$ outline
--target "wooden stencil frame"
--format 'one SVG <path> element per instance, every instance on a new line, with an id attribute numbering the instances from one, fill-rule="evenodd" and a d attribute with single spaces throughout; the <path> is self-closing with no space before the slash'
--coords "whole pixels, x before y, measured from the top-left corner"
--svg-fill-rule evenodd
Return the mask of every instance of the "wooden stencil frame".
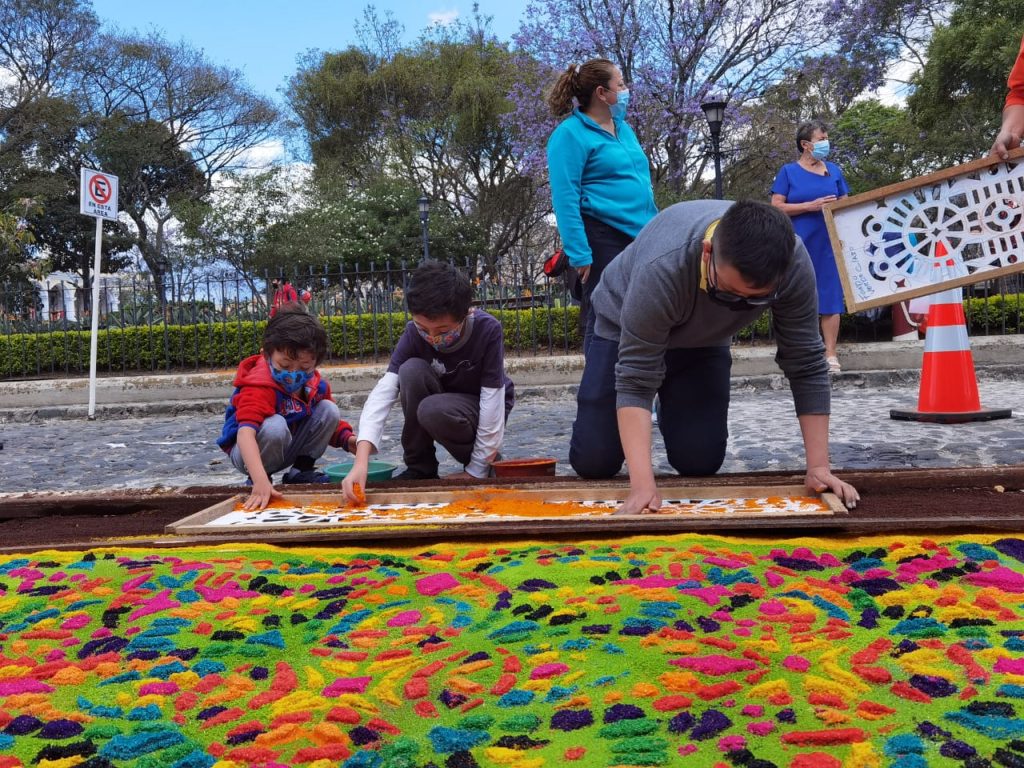
<path id="1" fill-rule="evenodd" d="M 248 494 L 239 494 L 166 526 L 166 533 L 181 535 L 296 531 L 353 530 L 362 528 L 378 530 L 386 526 L 390 535 L 397 538 L 417 536 L 420 528 L 436 533 L 438 528 L 463 534 L 468 532 L 499 533 L 510 523 L 536 525 L 538 532 L 599 532 L 603 520 L 613 519 L 618 523 L 635 520 L 639 531 L 655 523 L 721 520 L 725 522 L 748 519 L 772 519 L 781 523 L 792 520 L 847 515 L 847 510 L 840 499 L 832 493 L 823 493 L 818 496 L 829 510 L 809 515 L 758 514 L 740 510 L 720 517 L 682 514 L 651 513 L 639 515 L 550 517 L 524 518 L 499 517 L 459 520 L 383 520 L 379 518 L 301 527 L 295 524 L 207 525 L 234 510 L 237 504 L 246 498 Z M 804 486 L 717 486 L 713 487 L 667 487 L 660 489 L 663 499 L 712 499 L 782 497 L 809 497 Z M 539 502 L 576 501 L 598 501 L 625 496 L 629 489 L 604 487 L 516 490 L 516 498 L 533 497 Z M 473 496 L 480 492 L 464 491 L 383 492 L 368 491 L 367 502 L 371 504 L 446 502 Z M 341 491 L 331 494 L 295 494 L 287 498 L 298 506 L 320 503 L 329 498 L 335 504 Z"/>
<path id="2" fill-rule="evenodd" d="M 860 311 L 1024 271 L 1024 148 L 1012 151 L 1007 161 L 988 157 L 836 201 L 822 208 L 843 289 L 847 313 Z M 990 266 L 998 260 L 1002 266 Z"/>

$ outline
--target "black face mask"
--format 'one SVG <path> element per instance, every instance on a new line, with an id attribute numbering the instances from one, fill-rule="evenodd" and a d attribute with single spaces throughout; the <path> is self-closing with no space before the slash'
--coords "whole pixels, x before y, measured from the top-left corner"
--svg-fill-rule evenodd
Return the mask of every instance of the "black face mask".
<path id="1" fill-rule="evenodd" d="M 706 292 L 710 300 L 716 304 L 734 311 L 745 311 L 760 310 L 770 306 L 778 299 L 778 285 L 772 293 L 766 295 L 748 297 L 726 291 L 720 291 L 714 284 L 711 279 L 712 272 L 717 272 L 714 268 L 714 252 L 712 251 L 709 258 L 709 266 L 707 278 Z"/>

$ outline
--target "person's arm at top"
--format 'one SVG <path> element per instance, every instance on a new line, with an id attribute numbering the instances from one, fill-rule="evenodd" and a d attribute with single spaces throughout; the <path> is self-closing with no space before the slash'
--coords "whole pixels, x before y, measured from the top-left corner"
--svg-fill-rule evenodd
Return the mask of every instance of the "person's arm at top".
<path id="1" fill-rule="evenodd" d="M 587 240 L 581 212 L 582 186 L 582 177 L 587 158 L 586 149 L 566 126 L 561 126 L 552 133 L 547 145 L 547 157 L 553 207 L 558 231 L 571 266 L 580 269 L 589 267 L 593 259 L 591 249 Z M 573 116 L 566 120 L 575 120 Z"/>
<path id="2" fill-rule="evenodd" d="M 990 155 L 1006 159 L 1010 150 L 1019 147 L 1024 136 L 1024 39 L 1022 39 L 1020 51 L 1008 78 L 1008 93 L 1003 110 L 1001 128 L 990 150 Z"/>

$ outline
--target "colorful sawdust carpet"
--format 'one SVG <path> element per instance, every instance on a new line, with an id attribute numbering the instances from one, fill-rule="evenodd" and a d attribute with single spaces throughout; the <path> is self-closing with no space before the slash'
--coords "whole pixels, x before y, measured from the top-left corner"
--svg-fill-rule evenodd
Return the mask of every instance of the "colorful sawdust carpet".
<path id="1" fill-rule="evenodd" d="M 769 541 L 683 536 L 605 542 L 488 544 L 365 551 L 230 547 L 147 552 L 118 550 L 0 558 L 0 768 L 286 766 L 366 768 L 500 766 L 695 766 L 818 768 L 837 766 L 1024 766 L 1024 539 L 1005 537 Z"/>

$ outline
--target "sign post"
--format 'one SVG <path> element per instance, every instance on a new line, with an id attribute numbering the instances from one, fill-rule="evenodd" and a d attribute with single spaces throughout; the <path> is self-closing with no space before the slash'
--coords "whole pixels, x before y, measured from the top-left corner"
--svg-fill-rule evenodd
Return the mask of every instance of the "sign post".
<path id="1" fill-rule="evenodd" d="M 95 399 L 98 346 L 98 328 L 100 297 L 100 279 L 102 244 L 102 223 L 104 219 L 116 220 L 118 212 L 118 177 L 83 167 L 81 171 L 80 196 L 80 213 L 96 217 L 95 249 L 92 282 L 89 395 L 88 412 L 88 419 L 92 421 L 95 417 Z"/>

